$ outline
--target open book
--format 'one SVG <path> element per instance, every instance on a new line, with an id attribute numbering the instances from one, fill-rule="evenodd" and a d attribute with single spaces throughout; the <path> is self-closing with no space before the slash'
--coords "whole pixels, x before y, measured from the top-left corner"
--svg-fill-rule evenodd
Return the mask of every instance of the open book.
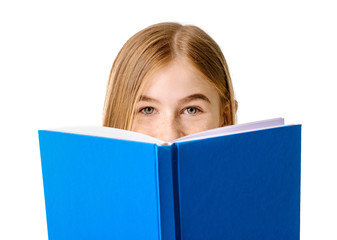
<path id="1" fill-rule="evenodd" d="M 47 218 L 48 234 L 50 239 L 260 239 L 299 239 L 300 205 L 301 125 L 285 125 L 282 118 L 236 125 L 210 130 L 183 137 L 170 143 L 142 134 L 124 130 L 102 127 L 80 127 L 49 130 L 39 130 L 39 137 Z"/>

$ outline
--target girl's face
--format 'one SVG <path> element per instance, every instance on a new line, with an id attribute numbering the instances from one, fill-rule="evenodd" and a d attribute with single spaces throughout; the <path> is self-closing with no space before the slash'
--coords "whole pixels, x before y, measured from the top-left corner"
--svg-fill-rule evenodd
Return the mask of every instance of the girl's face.
<path id="1" fill-rule="evenodd" d="M 223 122 L 220 109 L 220 97 L 214 86 L 207 80 L 200 73 L 195 67 L 186 61 L 178 59 L 161 68 L 152 74 L 148 80 L 140 99 L 139 103 L 136 103 L 135 114 L 132 130 L 138 132 L 143 133 L 168 142 L 186 135 L 214 128 L 220 127 Z"/>

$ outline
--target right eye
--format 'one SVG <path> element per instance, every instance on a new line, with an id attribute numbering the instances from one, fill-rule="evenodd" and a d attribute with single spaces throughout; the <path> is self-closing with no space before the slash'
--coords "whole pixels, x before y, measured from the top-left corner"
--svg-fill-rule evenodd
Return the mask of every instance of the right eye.
<path id="1" fill-rule="evenodd" d="M 154 109 L 153 107 L 145 107 L 141 109 L 140 112 L 146 115 L 153 114 L 155 110 Z"/>

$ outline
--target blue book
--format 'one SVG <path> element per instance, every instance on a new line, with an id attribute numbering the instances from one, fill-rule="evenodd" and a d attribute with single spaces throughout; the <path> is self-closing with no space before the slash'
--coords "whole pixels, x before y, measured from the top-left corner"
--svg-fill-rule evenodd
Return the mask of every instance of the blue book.
<path id="1" fill-rule="evenodd" d="M 252 240 L 275 239 L 299 240 L 300 236 L 300 183 L 301 161 L 301 125 L 284 125 L 283 119 L 272 119 L 259 122 L 230 126 L 211 130 L 184 137 L 170 144 L 145 135 L 124 130 L 103 127 L 67 128 L 51 130 L 39 130 L 39 138 L 43 177 L 48 234 L 50 240 L 69 239 L 132 239 L 163 240 L 208 239 L 248 239 Z"/>

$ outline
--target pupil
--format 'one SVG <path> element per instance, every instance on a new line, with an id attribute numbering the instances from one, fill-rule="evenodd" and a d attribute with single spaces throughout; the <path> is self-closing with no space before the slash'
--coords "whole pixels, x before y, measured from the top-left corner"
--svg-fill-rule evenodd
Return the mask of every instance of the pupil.
<path id="1" fill-rule="evenodd" d="M 197 111 L 196 110 L 195 108 L 188 108 L 188 113 L 193 114 Z"/>
<path id="2" fill-rule="evenodd" d="M 150 114 L 148 113 L 152 113 L 152 108 L 148 107 L 146 108 L 145 109 L 145 113 Z"/>

